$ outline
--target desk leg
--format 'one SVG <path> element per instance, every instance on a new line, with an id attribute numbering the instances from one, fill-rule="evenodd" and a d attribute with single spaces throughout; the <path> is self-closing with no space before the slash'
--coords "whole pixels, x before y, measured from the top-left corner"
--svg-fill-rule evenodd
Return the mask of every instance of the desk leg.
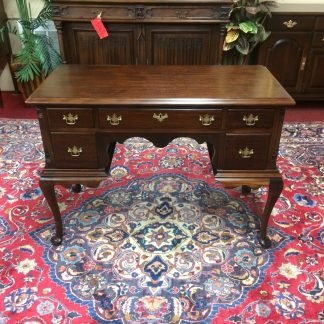
<path id="1" fill-rule="evenodd" d="M 261 225 L 259 242 L 263 248 L 269 248 L 271 245 L 271 241 L 267 236 L 266 234 L 268 222 L 270 216 L 273 208 L 281 193 L 283 188 L 283 181 L 281 177 L 279 178 L 270 178 L 268 196 L 262 217 L 261 218 Z"/>
<path id="2" fill-rule="evenodd" d="M 59 208 L 55 194 L 54 186 L 54 182 L 40 179 L 39 184 L 45 198 L 49 205 L 54 217 L 55 223 L 55 228 L 56 232 L 55 234 L 51 239 L 51 243 L 56 246 L 60 245 L 62 242 L 63 232 L 63 228 L 62 221 Z"/>

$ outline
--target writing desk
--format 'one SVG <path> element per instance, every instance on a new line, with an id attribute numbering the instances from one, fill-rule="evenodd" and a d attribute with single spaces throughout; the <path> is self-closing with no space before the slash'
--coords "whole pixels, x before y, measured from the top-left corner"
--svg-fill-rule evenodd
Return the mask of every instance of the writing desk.
<path id="1" fill-rule="evenodd" d="M 62 243 L 63 229 L 61 217 L 54 190 L 55 183 L 66 186 L 74 185 L 76 192 L 83 185 L 93 187 L 98 186 L 101 181 L 105 179 L 109 170 L 116 142 L 122 143 L 128 138 L 135 136 L 143 137 L 151 141 L 155 146 L 163 147 L 175 138 L 184 136 L 193 138 L 199 143 L 207 142 L 208 149 L 216 180 L 221 181 L 225 187 L 233 187 L 243 185 L 243 190 L 248 192 L 251 187 L 269 185 L 269 193 L 262 217 L 259 240 L 262 246 L 269 247 L 271 243 L 266 234 L 269 217 L 283 187 L 282 179 L 276 167 L 276 163 L 285 107 L 295 104 L 293 100 L 265 67 L 259 66 L 102 66 L 62 65 L 50 75 L 28 99 L 26 103 L 37 105 L 38 115 L 44 147 L 46 163 L 40 179 L 40 186 L 54 216 L 56 229 L 52 243 L 58 245 Z"/>

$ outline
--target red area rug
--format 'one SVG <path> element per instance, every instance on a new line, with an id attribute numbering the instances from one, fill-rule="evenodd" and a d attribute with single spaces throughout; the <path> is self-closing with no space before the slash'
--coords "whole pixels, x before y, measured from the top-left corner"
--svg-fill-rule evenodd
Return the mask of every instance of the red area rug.
<path id="1" fill-rule="evenodd" d="M 266 198 L 267 188 L 261 188 L 244 197 L 239 190 L 225 190 L 213 179 L 206 147 L 188 139 L 177 139 L 164 148 L 158 149 L 144 139 L 134 138 L 116 147 L 110 175 L 99 189 L 85 189 L 78 195 L 58 186 L 56 192 L 64 221 L 65 233 L 63 246 L 53 248 L 48 241 L 53 233 L 53 222 L 51 214 L 38 186 L 38 177 L 44 157 L 37 121 L 0 119 L 0 170 L 0 323 L 258 323 L 320 323 L 324 320 L 323 303 L 323 197 L 324 124 L 285 124 L 282 136 L 278 165 L 284 178 L 284 190 L 273 212 L 268 233 L 274 243 L 270 249 L 264 251 L 257 242 L 258 222 Z"/>

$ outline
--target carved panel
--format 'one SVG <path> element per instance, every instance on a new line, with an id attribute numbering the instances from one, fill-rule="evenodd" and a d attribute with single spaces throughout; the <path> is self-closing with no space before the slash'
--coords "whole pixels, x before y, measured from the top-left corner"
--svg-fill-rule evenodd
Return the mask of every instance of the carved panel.
<path id="1" fill-rule="evenodd" d="M 213 33 L 210 27 L 205 26 L 205 27 L 200 26 L 194 29 L 192 27 L 189 31 L 183 28 L 174 26 L 164 27 L 149 27 L 146 33 L 147 37 L 146 42 L 147 50 L 146 54 L 151 64 L 155 64 L 172 65 L 172 64 L 189 65 L 212 64 L 213 59 L 210 54 L 212 51 L 210 46 L 213 44 Z"/>
<path id="2" fill-rule="evenodd" d="M 98 37 L 95 31 L 87 24 L 78 24 L 70 23 L 68 30 L 69 37 L 70 42 L 67 51 L 68 62 L 80 64 L 134 64 L 134 32 L 133 25 L 129 26 L 125 25 L 108 25 L 109 37 L 101 40 Z"/>

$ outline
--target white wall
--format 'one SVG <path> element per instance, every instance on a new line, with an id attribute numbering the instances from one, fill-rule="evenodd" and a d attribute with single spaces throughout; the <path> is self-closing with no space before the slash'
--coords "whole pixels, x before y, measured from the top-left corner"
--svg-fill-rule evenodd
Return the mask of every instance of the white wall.
<path id="1" fill-rule="evenodd" d="M 7 65 L 0 77 L 0 89 L 3 91 L 13 91 L 14 87 L 8 65 Z M 17 21 L 18 15 L 17 8 L 15 0 L 3 0 L 4 8 L 8 18 L 13 21 L 14 24 L 16 19 Z M 43 4 L 43 0 L 29 0 L 31 5 L 32 15 L 36 16 L 41 9 Z M 14 36 L 10 34 L 10 40 L 13 53 L 15 53 L 19 50 L 20 46 L 19 40 Z"/>

